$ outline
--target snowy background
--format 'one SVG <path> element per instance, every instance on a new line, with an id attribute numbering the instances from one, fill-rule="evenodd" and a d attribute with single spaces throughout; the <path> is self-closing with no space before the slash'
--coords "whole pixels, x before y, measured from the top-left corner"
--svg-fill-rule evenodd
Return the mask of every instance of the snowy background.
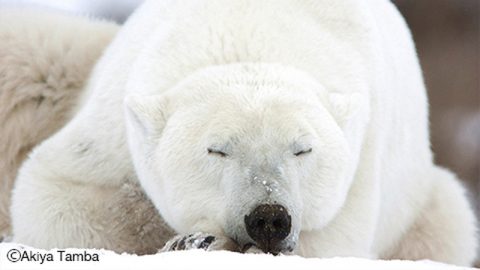
<path id="1" fill-rule="evenodd" d="M 0 244 L 0 269 L 4 270 L 25 269 L 31 270 L 40 269 L 60 270 L 69 269 L 110 269 L 114 270 L 133 269 L 166 269 L 171 270 L 184 269 L 201 270 L 205 269 L 212 270 L 245 270 L 270 269 L 281 270 L 285 269 L 292 270 L 312 269 L 336 270 L 356 270 L 361 269 L 380 270 L 448 270 L 471 269 L 427 261 L 391 261 L 371 260 L 355 258 L 308 259 L 296 256 L 277 256 L 261 254 L 242 254 L 224 251 L 207 252 L 202 250 L 179 251 L 140 256 L 123 254 L 123 255 L 116 254 L 110 251 L 100 250 L 88 250 L 90 254 L 98 254 L 99 262 L 69 262 L 65 261 L 59 262 L 59 257 L 56 250 L 49 251 L 39 250 L 13 244 Z M 11 250 L 25 251 L 42 254 L 53 254 L 54 262 L 46 261 L 42 264 L 33 261 L 11 262 L 6 259 L 9 255 L 14 260 L 18 258 L 16 254 L 10 255 Z M 69 249 L 65 253 L 83 253 L 85 250 Z"/>
<path id="2" fill-rule="evenodd" d="M 100 17 L 114 20 L 120 23 L 124 21 L 131 13 L 143 0 L 0 0 L 0 7 L 9 5 L 22 6 L 33 6 L 43 8 L 51 8 L 77 14 L 81 14 L 92 15 L 96 17 Z"/>

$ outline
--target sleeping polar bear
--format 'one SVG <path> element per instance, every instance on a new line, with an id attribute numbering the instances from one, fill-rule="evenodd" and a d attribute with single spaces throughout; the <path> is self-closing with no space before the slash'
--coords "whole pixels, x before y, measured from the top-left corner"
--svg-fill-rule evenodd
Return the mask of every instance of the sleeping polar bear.
<path id="1" fill-rule="evenodd" d="M 388 0 L 323 0 L 199 0 L 153 0 L 145 2 L 120 31 L 94 70 L 81 101 L 82 108 L 64 128 L 36 148 L 21 168 L 15 185 L 11 207 L 14 241 L 44 248 L 63 247 L 96 247 L 143 254 L 155 252 L 167 242 L 164 251 L 193 248 L 247 250 L 251 247 L 270 253 L 292 253 L 308 257 L 357 256 L 370 258 L 429 259 L 464 265 L 472 264 L 476 251 L 475 220 L 462 188 L 451 173 L 434 165 L 429 143 L 426 93 L 411 37 L 403 20 Z"/>

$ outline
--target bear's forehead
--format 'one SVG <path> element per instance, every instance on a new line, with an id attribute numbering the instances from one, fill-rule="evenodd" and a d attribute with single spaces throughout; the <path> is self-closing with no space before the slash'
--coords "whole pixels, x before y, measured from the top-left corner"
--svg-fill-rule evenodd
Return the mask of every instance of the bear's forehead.
<path id="1" fill-rule="evenodd" d="M 303 117 L 301 108 L 292 104 L 286 104 L 271 102 L 262 103 L 253 101 L 251 103 L 239 104 L 229 104 L 225 103 L 220 106 L 213 106 L 204 117 L 212 126 L 217 127 L 226 126 L 230 129 L 245 130 L 247 129 L 260 131 L 273 128 L 286 129 L 294 128 L 300 125 Z"/>

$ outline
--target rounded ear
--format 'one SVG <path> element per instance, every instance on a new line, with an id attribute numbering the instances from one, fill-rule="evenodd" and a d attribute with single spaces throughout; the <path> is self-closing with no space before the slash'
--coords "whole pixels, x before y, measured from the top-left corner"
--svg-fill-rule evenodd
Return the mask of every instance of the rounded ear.
<path id="1" fill-rule="evenodd" d="M 352 93 L 328 93 L 328 100 L 331 114 L 332 114 L 339 124 L 340 126 L 344 126 L 352 119 L 357 115 L 362 113 L 362 111 L 367 105 L 368 101 L 364 94 L 356 92 Z"/>
<path id="2" fill-rule="evenodd" d="M 151 96 L 129 95 L 124 98 L 124 103 L 126 119 L 126 124 L 133 128 L 133 131 L 144 137 L 150 137 L 161 133 L 166 123 L 167 117 L 168 98 L 160 95 Z"/>

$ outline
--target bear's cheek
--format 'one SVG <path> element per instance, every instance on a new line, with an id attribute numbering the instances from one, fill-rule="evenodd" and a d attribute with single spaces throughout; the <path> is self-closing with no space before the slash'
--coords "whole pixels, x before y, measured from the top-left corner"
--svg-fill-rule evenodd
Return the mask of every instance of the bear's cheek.
<path id="1" fill-rule="evenodd" d="M 222 230 L 220 222 L 225 211 L 224 206 L 225 202 L 221 191 L 215 188 L 215 185 L 205 184 L 205 179 L 198 174 L 197 177 L 169 179 L 177 183 L 171 184 L 175 187 L 171 190 L 171 194 L 178 194 L 175 196 L 169 196 L 169 203 L 168 201 L 169 212 L 172 212 L 173 223 L 177 224 L 179 230 L 186 233 L 194 231 L 199 231 L 211 233 L 216 233 Z"/>
<path id="2" fill-rule="evenodd" d="M 222 226 L 219 222 L 224 211 L 218 207 L 222 205 L 217 199 L 206 196 L 198 196 L 194 194 L 187 194 L 177 191 L 179 195 L 177 199 L 171 199 L 167 204 L 169 216 L 167 222 L 178 232 L 183 233 L 200 232 L 217 233 L 222 232 Z"/>
<path id="3" fill-rule="evenodd" d="M 325 157 L 317 160 L 315 166 L 310 166 L 305 170 L 309 171 L 303 175 L 300 180 L 299 187 L 300 199 L 302 203 L 302 220 L 301 224 L 302 230 L 311 230 L 323 228 L 328 223 L 329 223 L 340 210 L 345 202 L 348 192 L 350 183 L 346 168 L 348 164 L 347 160 L 336 158 L 330 155 L 329 158 Z"/>
<path id="4" fill-rule="evenodd" d="M 345 188 L 345 181 L 342 180 L 341 174 L 337 175 L 337 177 L 331 175 L 332 178 L 328 178 L 324 176 L 319 172 L 303 182 L 301 186 L 301 193 L 303 205 L 302 222 L 302 230 L 308 230 L 321 229 L 332 220 L 341 209 L 346 199 L 349 190 Z"/>

